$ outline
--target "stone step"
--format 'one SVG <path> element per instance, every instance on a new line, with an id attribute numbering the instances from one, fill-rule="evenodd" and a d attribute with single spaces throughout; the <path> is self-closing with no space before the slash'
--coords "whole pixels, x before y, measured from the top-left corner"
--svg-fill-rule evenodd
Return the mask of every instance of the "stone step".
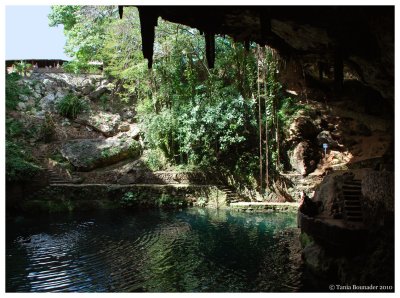
<path id="1" fill-rule="evenodd" d="M 345 218 L 349 221 L 361 222 L 363 221 L 362 217 L 356 216 L 348 216 Z"/>
<path id="2" fill-rule="evenodd" d="M 348 194 L 350 193 L 344 193 L 343 196 L 344 199 L 348 199 L 352 200 L 357 199 L 361 199 L 362 195 L 361 193 L 354 193 Z"/>
<path id="3" fill-rule="evenodd" d="M 351 193 L 345 193 L 343 194 L 343 198 L 347 198 L 352 199 L 356 198 L 361 199 L 362 195 L 362 193 L 359 193 L 353 192 Z"/>
<path id="4" fill-rule="evenodd" d="M 362 198 L 361 194 L 359 195 L 344 195 L 343 198 L 345 200 L 361 200 L 361 196 Z"/>
<path id="5" fill-rule="evenodd" d="M 344 185 L 348 185 L 359 186 L 361 187 L 361 182 L 358 182 L 353 181 L 349 182 L 344 182 Z"/>
<path id="6" fill-rule="evenodd" d="M 358 205 L 345 205 L 344 208 L 345 210 L 350 211 L 361 211 L 361 206 L 360 204 Z"/>
<path id="7" fill-rule="evenodd" d="M 354 185 L 344 184 L 342 187 L 342 189 L 361 189 L 361 186 L 359 185 Z"/>
<path id="8" fill-rule="evenodd" d="M 360 199 L 354 198 L 350 199 L 352 198 L 348 199 L 350 198 L 345 198 L 344 201 L 345 205 L 347 203 L 357 203 L 361 204 L 361 203 Z"/>
<path id="9" fill-rule="evenodd" d="M 342 188 L 342 192 L 345 193 L 361 193 L 361 188 Z"/>
<path id="10" fill-rule="evenodd" d="M 360 207 L 361 209 L 361 202 L 357 201 L 345 201 L 344 204 L 345 209 L 347 207 Z"/>
<path id="11" fill-rule="evenodd" d="M 358 216 L 362 217 L 362 213 L 361 210 L 357 211 L 352 210 L 354 211 L 352 211 L 346 210 L 346 215 L 349 216 Z"/>

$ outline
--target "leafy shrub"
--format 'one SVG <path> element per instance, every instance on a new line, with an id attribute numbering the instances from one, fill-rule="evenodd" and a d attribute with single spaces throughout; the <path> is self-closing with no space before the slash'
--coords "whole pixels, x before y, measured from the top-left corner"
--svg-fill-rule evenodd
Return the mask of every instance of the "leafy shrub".
<path id="1" fill-rule="evenodd" d="M 24 131 L 24 129 L 23 125 L 19 120 L 12 118 L 7 118 L 6 121 L 6 137 L 8 138 L 12 138 L 17 137 L 23 135 Z"/>
<path id="2" fill-rule="evenodd" d="M 19 75 L 23 75 L 26 76 L 28 71 L 32 68 L 32 64 L 26 63 L 25 61 L 21 60 L 21 61 L 13 65 L 13 66 L 15 70 Z"/>
<path id="3" fill-rule="evenodd" d="M 97 66 L 89 65 L 88 63 L 81 61 L 77 60 L 73 60 L 63 64 L 63 69 L 68 73 L 80 74 L 83 73 L 97 73 L 99 72 L 99 68 Z"/>
<path id="4" fill-rule="evenodd" d="M 86 102 L 82 99 L 72 94 L 67 94 L 63 99 L 59 101 L 57 105 L 57 109 L 60 115 L 73 119 L 77 117 L 77 115 L 83 111 L 88 108 L 88 106 Z"/>
<path id="5" fill-rule="evenodd" d="M 30 94 L 30 93 L 29 89 L 25 86 L 19 86 L 18 82 L 21 78 L 21 76 L 16 73 L 6 74 L 6 82 L 5 86 L 6 92 L 6 108 L 9 109 L 14 109 L 16 108 L 19 101 L 19 95 L 22 94 L 26 94 L 26 95 Z"/>
<path id="6" fill-rule="evenodd" d="M 159 207 L 183 207 L 187 205 L 187 202 L 184 200 L 178 197 L 173 196 L 164 193 L 158 198 L 157 203 Z"/>
<path id="7" fill-rule="evenodd" d="M 139 202 L 141 198 L 141 194 L 139 193 L 134 193 L 129 191 L 129 192 L 124 193 L 120 201 L 121 206 L 124 207 L 131 207 L 136 206 Z"/>
<path id="8" fill-rule="evenodd" d="M 6 140 L 6 177 L 7 181 L 13 182 L 18 181 L 24 181 L 28 180 L 38 172 L 41 169 L 31 161 L 30 162 L 29 156 L 22 148 L 21 146 L 16 143 Z"/>
<path id="9" fill-rule="evenodd" d="M 160 149 L 156 148 L 157 149 L 151 149 L 146 151 L 146 157 L 145 162 L 148 168 L 152 170 L 152 171 L 156 171 L 161 170 L 167 168 L 168 164 L 168 162 L 164 154 Z"/>

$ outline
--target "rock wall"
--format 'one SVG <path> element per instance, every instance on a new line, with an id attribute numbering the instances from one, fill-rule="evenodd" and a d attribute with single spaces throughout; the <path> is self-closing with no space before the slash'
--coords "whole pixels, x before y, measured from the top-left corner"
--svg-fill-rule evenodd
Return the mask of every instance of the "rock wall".
<path id="1" fill-rule="evenodd" d="M 370 225 L 384 225 L 386 221 L 393 221 L 394 215 L 394 172 L 378 171 L 369 170 L 364 176 L 362 186 L 362 191 L 364 198 L 364 210 L 368 219 L 367 223 Z"/>

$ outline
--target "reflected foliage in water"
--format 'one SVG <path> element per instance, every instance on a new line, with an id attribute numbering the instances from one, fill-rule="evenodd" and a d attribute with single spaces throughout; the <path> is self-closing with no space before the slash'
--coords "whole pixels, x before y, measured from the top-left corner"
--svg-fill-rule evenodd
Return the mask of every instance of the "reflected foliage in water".
<path id="1" fill-rule="evenodd" d="M 160 292 L 228 292 L 291 291 L 302 290 L 302 274 L 299 243 L 295 216 L 291 214 L 249 214 L 193 208 L 182 211 L 144 211 L 132 214 L 117 211 L 81 215 L 77 214 L 37 219 L 25 219 L 17 223 L 7 223 L 6 289 L 10 292 Z"/>

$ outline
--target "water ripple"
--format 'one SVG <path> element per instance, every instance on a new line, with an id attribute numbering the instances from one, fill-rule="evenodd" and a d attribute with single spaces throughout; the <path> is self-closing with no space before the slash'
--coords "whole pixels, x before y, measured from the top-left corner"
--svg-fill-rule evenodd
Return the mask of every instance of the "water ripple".
<path id="1" fill-rule="evenodd" d="M 182 212 L 142 212 L 138 214 L 102 214 L 89 220 L 70 218 L 61 219 L 56 223 L 49 223 L 31 233 L 23 233 L 7 241 L 7 279 L 6 286 L 8 292 L 198 292 L 210 291 L 214 292 L 261 291 L 297 291 L 301 286 L 301 260 L 299 251 L 294 217 L 288 216 L 233 214 L 226 212 L 209 212 L 203 209 L 190 209 Z M 17 235 L 24 227 L 20 225 L 17 227 L 7 226 L 7 231 L 14 228 L 13 234 Z"/>

